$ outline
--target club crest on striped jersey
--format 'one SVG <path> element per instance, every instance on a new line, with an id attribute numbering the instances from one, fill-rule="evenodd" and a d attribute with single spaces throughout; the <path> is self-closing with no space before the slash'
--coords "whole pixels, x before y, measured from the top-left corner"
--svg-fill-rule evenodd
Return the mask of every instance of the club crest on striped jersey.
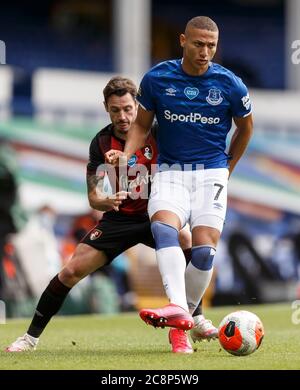
<path id="1" fill-rule="evenodd" d="M 102 231 L 98 229 L 95 229 L 91 232 L 90 236 L 90 240 L 95 240 L 99 238 L 102 234 Z"/>
<path id="2" fill-rule="evenodd" d="M 151 160 L 153 156 L 153 153 L 151 145 L 146 145 L 143 149 L 143 155 L 149 160 Z"/>

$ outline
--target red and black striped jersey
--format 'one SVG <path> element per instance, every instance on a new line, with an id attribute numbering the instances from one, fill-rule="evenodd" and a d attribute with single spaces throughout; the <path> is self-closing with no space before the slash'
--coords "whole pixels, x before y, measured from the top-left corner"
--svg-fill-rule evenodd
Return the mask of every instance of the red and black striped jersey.
<path id="1" fill-rule="evenodd" d="M 103 176 L 106 171 L 112 188 L 114 193 L 124 190 L 132 193 L 122 204 L 119 208 L 119 212 L 124 214 L 133 215 L 145 214 L 147 211 L 148 196 L 150 192 L 151 176 L 151 165 L 156 164 L 157 158 L 157 149 L 152 130 L 147 139 L 144 147 L 139 150 L 129 159 L 127 167 L 122 168 L 105 165 L 105 153 L 112 149 L 124 151 L 125 141 L 118 138 L 114 135 L 112 123 L 98 132 L 91 142 L 89 152 L 89 161 L 87 165 L 87 176 L 95 175 L 99 175 Z M 154 127 L 153 131 L 157 130 Z"/>

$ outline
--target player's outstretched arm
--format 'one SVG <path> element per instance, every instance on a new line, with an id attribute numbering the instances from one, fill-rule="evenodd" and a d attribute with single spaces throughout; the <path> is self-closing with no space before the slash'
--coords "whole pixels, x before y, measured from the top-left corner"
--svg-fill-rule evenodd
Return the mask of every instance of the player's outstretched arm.
<path id="1" fill-rule="evenodd" d="M 124 152 L 112 149 L 105 153 L 105 160 L 114 166 L 121 165 L 127 165 L 127 160 L 138 150 L 144 146 L 151 127 L 153 122 L 154 116 L 154 112 L 145 110 L 140 106 L 139 106 L 136 120 L 135 121 L 128 132 L 127 138 L 124 150 Z"/>
<path id="2" fill-rule="evenodd" d="M 121 191 L 115 194 L 108 196 L 104 193 L 103 188 L 104 177 L 93 175 L 87 175 L 87 183 L 88 195 L 89 203 L 92 208 L 103 212 L 112 210 L 119 211 L 119 207 L 122 203 L 124 199 L 126 199 L 129 193 L 125 191 Z"/>
<path id="3" fill-rule="evenodd" d="M 151 127 L 154 119 L 154 111 L 146 111 L 143 107 L 139 106 L 136 120 L 131 127 L 128 133 L 127 140 L 125 145 L 124 152 L 128 158 L 138 150 L 144 146 Z"/>
<path id="4" fill-rule="evenodd" d="M 252 114 L 248 115 L 249 116 L 239 118 L 235 117 L 234 121 L 237 127 L 232 137 L 229 149 L 229 155 L 231 159 L 229 163 L 229 176 L 230 176 L 235 166 L 245 151 L 252 135 L 253 131 L 253 123 Z"/>

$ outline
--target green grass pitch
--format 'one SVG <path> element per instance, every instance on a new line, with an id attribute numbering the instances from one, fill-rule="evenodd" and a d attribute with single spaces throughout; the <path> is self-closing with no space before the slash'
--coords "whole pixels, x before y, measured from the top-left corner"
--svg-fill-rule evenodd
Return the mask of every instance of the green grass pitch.
<path id="1" fill-rule="evenodd" d="M 223 369 L 227 370 L 240 369 L 277 369 L 300 369 L 300 326 L 292 323 L 292 309 L 290 304 L 276 304 L 278 305 L 243 306 L 215 308 L 206 310 L 206 316 L 218 324 L 225 315 L 238 309 L 246 309 L 255 313 L 262 319 L 265 329 L 265 337 L 259 350 L 249 356 L 241 357 L 232 356 L 220 348 L 218 341 L 197 343 L 194 347 L 198 350 L 192 355 L 171 354 L 168 339 L 168 329 L 155 329 L 142 323 L 137 313 L 111 316 L 95 316 L 55 317 L 48 326 L 40 340 L 38 349 L 34 352 L 18 353 L 10 354 L 3 351 L 6 346 L 24 333 L 29 323 L 29 319 L 23 320 L 10 320 L 4 325 L 0 325 L 0 369 L 62 369 L 129 370 L 133 369 L 142 370 L 179 370 L 190 369 L 194 370 Z"/>

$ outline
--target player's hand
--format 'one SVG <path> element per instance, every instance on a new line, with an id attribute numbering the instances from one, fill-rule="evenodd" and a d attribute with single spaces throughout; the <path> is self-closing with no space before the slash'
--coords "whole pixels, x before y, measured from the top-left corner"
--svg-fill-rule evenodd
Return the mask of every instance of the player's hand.
<path id="1" fill-rule="evenodd" d="M 105 158 L 106 162 L 114 166 L 121 165 L 127 165 L 127 155 L 123 152 L 119 150 L 110 149 L 106 154 L 105 152 Z"/>
<path id="2" fill-rule="evenodd" d="M 104 201 L 103 199 L 103 208 L 104 206 L 106 210 L 104 211 L 108 211 L 112 209 L 116 211 L 119 211 L 119 207 L 126 198 L 127 200 L 128 195 L 130 195 L 130 192 L 122 191 L 118 192 L 117 193 L 107 197 Z"/>

